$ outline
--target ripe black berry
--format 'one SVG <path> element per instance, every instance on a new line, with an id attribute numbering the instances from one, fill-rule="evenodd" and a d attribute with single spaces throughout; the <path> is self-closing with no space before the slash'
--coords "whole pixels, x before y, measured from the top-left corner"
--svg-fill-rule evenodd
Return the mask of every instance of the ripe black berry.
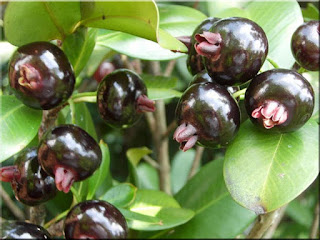
<path id="1" fill-rule="evenodd" d="M 306 23 L 297 28 L 292 37 L 291 42 L 291 48 L 293 55 L 300 66 L 308 70 L 313 71 L 319 71 L 319 61 L 320 55 L 319 44 L 320 26 L 319 21 L 310 21 Z"/>
<path id="2" fill-rule="evenodd" d="M 15 162 L 15 165 L 11 166 L 2 167 L 0 170 L 0 180 L 6 182 L 10 182 L 13 190 L 15 194 L 16 199 L 25 204 L 31 206 L 36 205 L 49 200 L 54 197 L 56 193 L 56 189 L 54 179 L 45 172 L 44 172 L 38 162 L 37 153 L 37 148 L 31 148 L 27 149 L 20 153 Z"/>
<path id="3" fill-rule="evenodd" d="M 205 31 L 209 31 L 209 30 L 215 22 L 219 20 L 219 18 L 212 18 L 210 17 L 201 22 L 194 31 L 191 37 L 191 45 L 188 54 L 187 63 L 187 67 L 189 71 L 192 75 L 194 75 L 205 69 L 204 65 L 202 61 L 202 56 L 197 53 L 194 46 L 196 42 L 195 37 L 196 34 L 201 34 Z"/>
<path id="4" fill-rule="evenodd" d="M 47 110 L 53 108 L 66 101 L 70 96 L 72 94 L 75 82 L 75 78 L 72 67 L 63 51 L 55 45 L 48 42 L 35 42 L 20 47 L 17 49 L 11 58 L 9 68 L 9 77 L 10 85 L 16 97 L 22 101 L 26 105 L 33 108 Z"/>
<path id="5" fill-rule="evenodd" d="M 138 75 L 132 71 L 125 69 L 119 69 L 106 76 L 99 85 L 97 93 L 97 102 L 100 115 L 107 124 L 115 128 L 125 128 L 130 127 L 140 119 L 141 113 L 155 110 L 153 101 L 147 98 L 147 89 L 144 84 L 144 83 Z"/>
<path id="6" fill-rule="evenodd" d="M 49 175 L 54 176 L 57 189 L 67 193 L 74 181 L 80 181 L 85 179 L 92 175 L 95 170 L 99 167 L 102 159 L 102 155 L 101 150 L 97 142 L 84 130 L 74 125 L 61 125 L 50 130 L 45 133 L 40 142 L 38 150 L 38 158 L 42 167 Z"/>
<path id="7" fill-rule="evenodd" d="M 227 18 L 215 22 L 209 31 L 205 31 L 201 34 L 196 34 L 195 37 L 196 41 L 195 48 L 198 54 L 204 56 L 204 65 L 209 75 L 217 82 L 222 85 L 239 85 L 246 82 L 252 78 L 257 74 L 264 62 L 268 52 L 268 43 L 267 38 L 262 28 L 251 20 L 237 17 Z"/>
<path id="8" fill-rule="evenodd" d="M 304 125 L 311 116 L 314 108 L 314 94 L 311 84 L 302 76 L 294 71 L 283 69 L 274 69 L 262 73 L 253 78 L 246 91 L 245 98 L 245 104 L 248 115 L 253 123 L 263 129 L 268 129 L 268 131 L 285 132 L 295 131 Z"/>
<path id="9" fill-rule="evenodd" d="M 206 147 L 215 147 L 226 146 L 233 138 L 238 130 L 240 123 L 240 111 L 237 103 L 235 100 L 226 89 L 225 87 L 215 83 L 202 83 L 198 84 L 194 84 L 187 89 L 183 94 L 177 106 L 176 112 L 176 116 L 179 127 L 176 130 L 173 137 L 176 141 L 180 143 L 180 149 L 186 151 L 195 145 L 196 142 Z"/>
<path id="10" fill-rule="evenodd" d="M 101 82 L 104 77 L 112 72 L 117 69 L 116 68 L 115 66 L 111 61 L 105 60 L 98 66 L 98 67 L 95 72 L 93 76 L 94 79 L 99 83 Z"/>
<path id="11" fill-rule="evenodd" d="M 88 201 L 82 202 L 74 206 L 69 212 L 66 218 L 65 222 L 65 226 L 64 230 L 66 239 L 125 239 L 128 233 L 128 229 L 126 221 L 124 217 L 119 210 L 109 203 L 104 201 L 94 200 L 90 200 Z"/>
<path id="12" fill-rule="evenodd" d="M 25 222 L 11 221 L 2 221 L 1 224 L 0 238 L 3 239 L 51 239 L 51 237 L 49 233 L 42 227 L 37 225 Z"/>

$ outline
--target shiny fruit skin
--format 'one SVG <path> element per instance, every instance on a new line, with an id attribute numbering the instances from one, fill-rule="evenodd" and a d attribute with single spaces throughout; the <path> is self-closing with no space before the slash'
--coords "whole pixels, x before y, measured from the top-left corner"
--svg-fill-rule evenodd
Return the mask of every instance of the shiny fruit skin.
<path id="1" fill-rule="evenodd" d="M 308 70 L 313 71 L 319 71 L 319 61 L 320 55 L 319 44 L 320 26 L 319 21 L 313 20 L 315 21 L 310 21 L 298 27 L 292 36 L 291 43 L 291 47 L 292 53 L 295 59 L 299 65 Z"/>
<path id="2" fill-rule="evenodd" d="M 9 65 L 9 80 L 11 88 L 16 97 L 26 105 L 32 108 L 46 110 L 54 108 L 67 100 L 73 92 L 75 82 L 75 78 L 72 67 L 63 51 L 58 47 L 48 42 L 33 42 L 19 47 L 12 56 Z"/>
<path id="3" fill-rule="evenodd" d="M 54 176 L 55 169 L 59 166 L 63 166 L 72 170 L 75 175 L 74 181 L 80 181 L 85 179 L 92 175 L 95 170 L 101 165 L 102 153 L 98 144 L 86 131 L 74 125 L 67 124 L 65 125 L 61 125 L 47 131 L 41 139 L 38 149 L 38 158 L 42 167 L 49 175 Z"/>
<path id="4" fill-rule="evenodd" d="M 51 237 L 49 233 L 42 227 L 41 226 L 25 222 L 13 221 L 3 221 L 0 223 L 1 225 L 0 238 L 3 239 L 51 239 Z"/>
<path id="5" fill-rule="evenodd" d="M 222 85 L 240 85 L 252 79 L 258 72 L 262 66 L 266 58 L 268 51 L 268 41 L 264 31 L 259 25 L 248 19 L 244 18 L 232 17 L 234 18 L 228 18 L 222 19 L 216 22 L 209 31 L 213 33 L 218 33 L 222 36 L 221 50 L 219 59 L 216 61 L 211 60 L 210 58 L 204 57 L 204 64 L 209 75 L 217 82 Z"/>
<path id="6" fill-rule="evenodd" d="M 118 209 L 111 204 L 107 202 L 98 200 L 89 200 L 84 202 L 79 203 L 72 208 L 69 212 L 66 218 L 64 230 L 66 239 L 77 239 L 81 238 L 92 239 L 125 239 L 128 233 L 128 229 L 126 221 L 124 217 Z"/>
<path id="7" fill-rule="evenodd" d="M 238 104 L 226 89 L 225 87 L 215 83 L 202 83 L 198 84 L 194 84 L 185 91 L 181 97 L 176 110 L 176 116 L 178 125 L 179 125 L 185 122 L 192 124 L 197 129 L 198 143 L 203 146 L 215 148 L 216 147 L 226 146 L 234 137 L 238 130 L 240 125 L 240 112 Z"/>
<path id="8" fill-rule="evenodd" d="M 210 17 L 201 22 L 194 31 L 191 38 L 191 45 L 190 49 L 188 53 L 187 63 L 187 67 L 190 74 L 194 75 L 200 72 L 205 69 L 205 67 L 202 61 L 202 56 L 198 55 L 194 47 L 195 41 L 195 37 L 194 39 L 195 34 L 201 33 L 204 31 L 208 31 L 216 21 L 221 20 L 218 18 L 214 18 Z"/>
<path id="9" fill-rule="evenodd" d="M 32 206 L 45 202 L 53 198 L 56 194 L 56 189 L 54 179 L 50 176 L 43 170 L 38 162 L 37 153 L 37 148 L 31 148 L 26 150 L 19 154 L 18 158 L 16 159 L 15 164 L 20 174 L 20 176 L 12 181 L 11 184 L 16 196 L 17 200 L 27 205 Z"/>
<path id="10" fill-rule="evenodd" d="M 137 104 L 136 99 L 141 95 L 147 95 L 147 89 L 144 83 L 138 75 L 132 71 L 127 69 L 119 69 L 109 74 L 103 79 L 99 85 L 97 93 L 97 102 L 100 115 L 105 122 L 110 126 L 116 128 L 126 128 L 130 127 L 134 124 L 140 119 L 142 115 L 137 112 Z"/>
<path id="11" fill-rule="evenodd" d="M 262 73 L 256 76 L 250 83 L 246 91 L 245 98 L 245 106 L 248 114 L 252 122 L 261 129 L 270 132 L 277 132 L 279 133 L 296 131 L 305 124 L 312 115 L 314 104 L 314 93 L 311 85 L 305 78 L 295 71 L 284 69 L 274 69 Z M 274 126 L 273 128 L 266 130 L 263 126 L 261 119 L 253 118 L 251 115 L 253 110 L 264 104 L 266 100 L 273 100 L 279 102 L 284 105 L 288 113 L 288 119 L 283 124 Z"/>

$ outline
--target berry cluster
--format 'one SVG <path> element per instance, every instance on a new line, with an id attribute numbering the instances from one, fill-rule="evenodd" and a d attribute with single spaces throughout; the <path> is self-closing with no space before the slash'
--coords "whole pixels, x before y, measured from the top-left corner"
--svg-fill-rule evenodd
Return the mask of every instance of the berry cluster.
<path id="1" fill-rule="evenodd" d="M 240 85 L 249 82 L 245 95 L 245 104 L 246 110 L 252 122 L 260 128 L 273 132 L 288 132 L 297 130 L 307 122 L 312 114 L 314 106 L 314 93 L 311 85 L 303 76 L 293 70 L 281 69 L 274 69 L 258 74 L 268 54 L 268 40 L 262 28 L 254 22 L 244 18 L 235 17 L 222 19 L 209 18 L 203 21 L 195 30 L 192 36 L 187 63 L 188 70 L 194 76 L 188 88 L 183 94 L 176 108 L 176 117 L 179 125 L 174 134 L 174 139 L 180 143 L 180 147 L 184 152 L 197 144 L 207 147 L 216 147 L 225 146 L 235 137 L 240 125 L 240 112 L 239 107 L 232 95 Z M 312 21 L 299 27 L 292 36 L 292 52 L 298 63 L 303 67 L 310 70 L 319 70 L 319 21 Z"/>

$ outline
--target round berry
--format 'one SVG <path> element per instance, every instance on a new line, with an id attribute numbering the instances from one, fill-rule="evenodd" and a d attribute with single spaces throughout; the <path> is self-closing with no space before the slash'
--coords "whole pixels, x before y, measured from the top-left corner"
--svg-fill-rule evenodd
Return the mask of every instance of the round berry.
<path id="1" fill-rule="evenodd" d="M 105 122 L 112 127 L 117 128 L 126 128 L 130 127 L 138 121 L 142 115 L 141 113 L 155 111 L 154 102 L 147 97 L 147 89 L 144 83 L 138 75 L 131 70 L 123 69 L 118 69 L 105 77 L 99 85 L 97 93 L 97 102 L 100 115 Z"/>
<path id="2" fill-rule="evenodd" d="M 180 143 L 180 149 L 186 151 L 198 143 L 203 146 L 208 147 L 215 147 L 226 146 L 233 138 L 239 129 L 240 121 L 240 112 L 238 104 L 225 87 L 215 83 L 201 83 L 190 86 L 183 94 L 177 106 L 176 113 L 177 122 L 179 126 L 174 133 L 174 139 Z"/>
<path id="3" fill-rule="evenodd" d="M 11 57 L 9 68 L 9 80 L 11 88 L 16 97 L 22 101 L 26 105 L 33 108 L 46 110 L 51 109 L 66 101 L 69 98 L 73 91 L 75 82 L 75 78 L 72 67 L 63 51 L 58 47 L 48 42 L 35 42 L 19 47 Z"/>
<path id="4" fill-rule="evenodd" d="M 64 231 L 66 239 L 125 239 L 128 233 L 128 229 L 126 221 L 124 217 L 118 209 L 111 204 L 107 202 L 98 200 L 89 200 L 84 202 L 79 203 L 72 208 L 69 212 L 66 218 L 65 223 Z"/>
<path id="5" fill-rule="evenodd" d="M 246 82 L 254 77 L 258 72 L 262 66 L 266 58 L 268 51 L 268 42 L 264 31 L 257 23 L 245 18 L 234 17 L 232 18 L 226 18 L 215 22 L 209 31 L 205 31 L 201 34 L 196 34 L 195 37 L 196 41 L 195 48 L 198 54 L 204 57 L 204 65 L 209 75 L 218 83 L 222 85 L 239 85 Z"/>
<path id="6" fill-rule="evenodd" d="M 49 233 L 42 227 L 41 226 L 25 222 L 13 221 L 2 221 L 1 224 L 0 238 L 3 239 L 51 239 L 51 237 Z"/>
<path id="7" fill-rule="evenodd" d="M 27 205 L 32 206 L 45 202 L 53 198 L 56 194 L 56 189 L 54 179 L 45 172 L 38 163 L 37 152 L 37 148 L 30 148 L 21 152 L 17 158 L 14 166 L 8 166 L 0 168 L 0 180 L 6 182 L 10 182 L 13 190 L 15 194 L 16 199 L 23 203 Z"/>
<path id="8" fill-rule="evenodd" d="M 274 69 L 262 73 L 253 78 L 246 91 L 245 98 L 245 106 L 248 114 L 252 122 L 260 128 L 276 132 L 288 132 L 297 130 L 305 124 L 312 115 L 314 104 L 314 93 L 311 85 L 305 78 L 295 71 L 283 69 Z"/>
<path id="9" fill-rule="evenodd" d="M 194 46 L 196 42 L 195 37 L 196 34 L 201 34 L 205 31 L 208 31 L 212 26 L 215 22 L 219 20 L 219 18 L 214 18 L 210 17 L 201 22 L 194 31 L 191 37 L 191 45 L 188 54 L 187 62 L 187 67 L 189 71 L 192 75 L 194 75 L 205 69 L 204 65 L 202 61 L 202 56 L 197 53 Z"/>
<path id="10" fill-rule="evenodd" d="M 101 82 L 104 77 L 112 72 L 117 69 L 116 68 L 115 65 L 111 62 L 107 60 L 103 60 L 96 70 L 93 76 L 94 79 L 99 83 Z"/>
<path id="11" fill-rule="evenodd" d="M 291 49 L 294 57 L 300 66 L 308 70 L 313 71 L 319 71 L 319 61 L 320 55 L 319 44 L 320 26 L 319 21 L 313 20 L 315 21 L 310 21 L 298 27 L 292 36 L 291 43 Z"/>
<path id="12" fill-rule="evenodd" d="M 61 191 L 68 192 L 73 182 L 81 181 L 91 176 L 96 169 L 100 166 L 102 159 L 102 152 L 97 142 L 84 130 L 74 125 L 61 125 L 50 130 L 45 133 L 40 142 L 38 150 L 38 158 L 42 167 L 49 175 L 54 176 L 57 189 Z"/>

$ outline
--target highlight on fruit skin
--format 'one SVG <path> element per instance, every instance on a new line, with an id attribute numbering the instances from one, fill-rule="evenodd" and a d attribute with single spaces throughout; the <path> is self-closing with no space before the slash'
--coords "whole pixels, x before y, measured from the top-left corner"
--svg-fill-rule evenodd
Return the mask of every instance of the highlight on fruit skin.
<path id="1" fill-rule="evenodd" d="M 86 200 L 88 201 L 81 202 L 74 206 L 69 212 L 65 220 L 64 227 L 64 232 L 66 239 L 125 239 L 128 234 L 128 228 L 126 220 L 120 211 L 116 207 L 109 203 L 105 201 L 99 200 Z"/>
<path id="2" fill-rule="evenodd" d="M 262 73 L 253 78 L 246 91 L 245 98 L 245 104 L 246 110 L 252 122 L 261 129 L 264 129 L 270 132 L 290 132 L 295 131 L 302 127 L 310 118 L 312 115 L 314 107 L 314 92 L 310 83 L 301 75 L 293 70 L 281 69 L 273 69 Z"/>
<path id="3" fill-rule="evenodd" d="M 173 137 L 176 141 L 180 143 L 180 149 L 186 151 L 191 148 L 196 144 L 206 147 L 216 148 L 219 147 L 224 147 L 230 143 L 238 131 L 240 124 L 240 112 L 239 107 L 235 99 L 231 95 L 226 88 L 216 83 L 208 83 L 193 84 L 184 92 L 180 99 L 176 109 L 176 116 L 178 127 L 175 131 Z"/>
<path id="4" fill-rule="evenodd" d="M 19 201 L 25 204 L 30 206 L 34 206 L 40 204 L 49 200 L 55 197 L 57 190 L 55 186 L 54 178 L 50 176 L 43 170 L 38 162 L 37 153 L 37 148 L 28 148 L 19 153 L 15 161 L 13 166 L 5 166 L 0 168 L 0 181 L 6 182 L 10 182 L 16 198 Z"/>
<path id="5" fill-rule="evenodd" d="M 268 41 L 265 33 L 259 25 L 249 19 L 237 17 L 230 18 L 224 18 L 215 22 L 209 30 L 195 35 L 196 42 L 194 46 L 198 54 L 202 56 L 205 68 L 210 76 L 218 83 L 222 85 L 234 86 L 243 84 L 253 78 L 258 73 L 264 62 L 268 53 Z"/>
<path id="6" fill-rule="evenodd" d="M 102 159 L 102 152 L 97 142 L 84 130 L 77 126 L 69 124 L 65 124 L 52 128 L 46 132 L 40 141 L 38 149 L 38 156 L 39 162 L 44 170 L 51 176 L 55 177 L 55 183 L 58 190 L 68 193 L 73 183 L 75 182 L 84 180 L 91 176 L 100 166 Z"/>
<path id="7" fill-rule="evenodd" d="M 9 67 L 9 83 L 12 91 L 16 97 L 26 105 L 35 109 L 49 110 L 65 102 L 71 95 L 73 91 L 75 83 L 75 77 L 72 67 L 63 51 L 55 45 L 49 42 L 34 42 L 19 47 L 13 54 L 10 60 Z"/>
<path id="8" fill-rule="evenodd" d="M 133 126 L 141 117 L 143 112 L 151 112 L 155 111 L 155 102 L 147 97 L 147 89 L 141 78 L 133 71 L 126 69 L 119 69 L 109 74 L 103 79 L 99 85 L 97 93 L 97 101 L 99 113 L 102 119 L 110 126 L 116 128 L 127 128 Z"/>
<path id="9" fill-rule="evenodd" d="M 294 57 L 298 64 L 305 69 L 312 71 L 319 71 L 320 67 L 319 63 L 320 55 L 320 21 L 314 20 L 305 23 L 298 27 L 292 36 L 291 41 L 291 50 Z"/>
<path id="10" fill-rule="evenodd" d="M 41 226 L 25 222 L 17 221 L 6 220 L 0 222 L 1 227 L 0 230 L 0 238 L 3 239 L 51 239 L 51 237 L 47 230 L 42 227 Z"/>

